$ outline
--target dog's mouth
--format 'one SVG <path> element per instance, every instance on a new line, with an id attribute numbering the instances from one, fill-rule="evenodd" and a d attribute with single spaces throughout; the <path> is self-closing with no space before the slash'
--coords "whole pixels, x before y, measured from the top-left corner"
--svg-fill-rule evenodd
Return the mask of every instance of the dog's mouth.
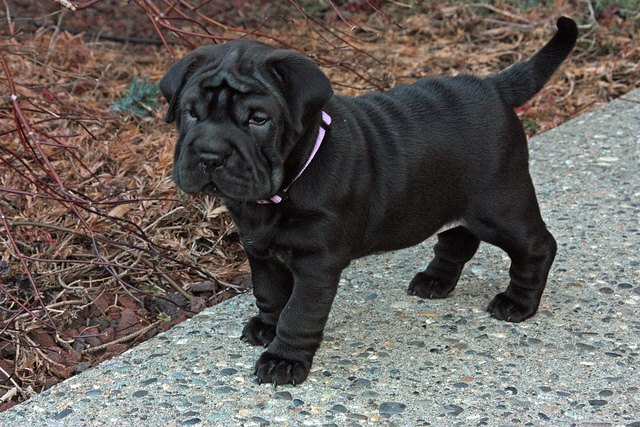
<path id="1" fill-rule="evenodd" d="M 282 183 L 282 168 L 266 155 L 260 162 L 255 162 L 250 158 L 237 154 L 231 154 L 217 164 L 207 164 L 188 151 L 177 153 L 174 160 L 173 178 L 178 187 L 189 194 L 202 194 L 246 201 L 255 201 L 271 197 L 280 187 Z"/>
<path id="2" fill-rule="evenodd" d="M 217 186 L 213 182 L 209 182 L 211 183 L 208 183 L 202 188 L 201 193 L 208 195 L 215 196 L 222 196 L 223 194 Z"/>
<path id="3" fill-rule="evenodd" d="M 273 160 L 265 156 L 261 162 L 252 162 L 248 159 L 230 156 L 227 162 L 214 168 L 206 168 L 202 177 L 205 181 L 200 192 L 210 195 L 221 196 L 232 199 L 248 201 L 255 201 L 272 197 L 280 187 L 282 183 L 282 173 L 281 168 L 274 164 Z"/>
<path id="4" fill-rule="evenodd" d="M 203 172 L 196 181 L 182 180 L 176 182 L 180 188 L 189 193 L 196 194 L 201 194 L 248 201 L 253 201 L 268 198 L 273 194 L 273 183 L 269 179 L 256 185 L 255 181 L 245 176 L 237 176 L 230 173 L 222 168 L 216 168 L 215 170 Z M 279 176 L 278 172 L 274 175 Z"/>

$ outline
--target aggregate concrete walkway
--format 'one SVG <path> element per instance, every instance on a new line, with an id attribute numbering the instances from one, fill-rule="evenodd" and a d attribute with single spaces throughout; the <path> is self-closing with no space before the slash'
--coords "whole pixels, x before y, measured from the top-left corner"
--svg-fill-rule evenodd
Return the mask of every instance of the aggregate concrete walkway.
<path id="1" fill-rule="evenodd" d="M 485 245 L 464 271 L 457 290 L 446 300 L 422 301 L 404 294 L 407 283 L 430 257 L 433 240 L 412 249 L 358 260 L 345 272 L 323 344 L 318 353 L 309 379 L 299 387 L 258 385 L 253 381 L 252 367 L 261 350 L 238 341 L 243 322 L 254 312 L 252 297 L 246 294 L 209 309 L 187 322 L 0 415 L 1 426 L 116 426 L 387 425 L 408 426 L 539 425 L 640 426 L 640 89 L 531 140 L 531 167 L 546 221 L 559 242 L 559 251 L 539 314 L 521 325 L 492 320 L 484 310 L 493 295 L 506 287 L 508 260 L 499 250 Z"/>

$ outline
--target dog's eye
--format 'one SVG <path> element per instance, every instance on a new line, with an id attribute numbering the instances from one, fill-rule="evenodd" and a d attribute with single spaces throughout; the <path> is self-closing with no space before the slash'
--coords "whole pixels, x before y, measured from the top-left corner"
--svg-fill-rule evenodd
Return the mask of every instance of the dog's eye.
<path id="1" fill-rule="evenodd" d="M 252 125 L 261 126 L 265 124 L 269 121 L 269 118 L 265 115 L 261 113 L 254 113 L 250 116 L 249 120 L 249 124 Z"/>

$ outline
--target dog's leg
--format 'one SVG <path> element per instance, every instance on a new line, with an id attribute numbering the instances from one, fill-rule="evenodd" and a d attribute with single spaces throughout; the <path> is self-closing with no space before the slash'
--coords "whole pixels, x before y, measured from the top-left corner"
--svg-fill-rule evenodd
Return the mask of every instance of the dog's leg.
<path id="1" fill-rule="evenodd" d="M 510 276 L 510 282 L 506 290 L 498 294 L 490 303 L 487 309 L 495 319 L 520 322 L 534 315 L 538 308 L 542 294 L 545 288 L 549 271 L 555 257 L 557 248 L 556 241 L 542 222 L 535 231 L 535 236 L 529 243 L 518 246 L 504 240 L 500 242 L 499 246 L 504 246 L 511 259 Z"/>
<path id="2" fill-rule="evenodd" d="M 290 297 L 293 286 L 293 276 L 284 265 L 268 259 L 258 259 L 248 255 L 250 265 L 254 296 L 256 297 L 256 304 L 259 310 L 259 315 L 251 318 L 246 324 L 242 332 L 241 339 L 246 341 L 253 345 L 268 346 L 276 336 L 276 327 L 280 314 Z"/>
<path id="3" fill-rule="evenodd" d="M 323 272 L 322 266 L 309 264 L 309 268 L 302 270 L 294 270 L 294 287 L 291 297 L 282 312 L 277 326 L 276 337 L 257 361 L 255 371 L 259 383 L 272 383 L 276 385 L 291 383 L 295 385 L 304 381 L 309 373 L 314 355 L 321 342 L 324 329 L 337 288 L 340 272 Z"/>
<path id="4" fill-rule="evenodd" d="M 515 322 L 520 322 L 534 315 L 538 308 L 546 283 L 549 271 L 555 257 L 557 246 L 555 240 L 542 220 L 531 180 L 527 172 L 517 189 L 505 187 L 484 199 L 480 214 L 467 223 L 472 233 L 482 240 L 495 245 L 505 250 L 511 259 L 510 274 L 510 282 L 506 290 L 496 295 L 487 308 L 491 315 L 497 319 Z"/>
<path id="5" fill-rule="evenodd" d="M 459 226 L 438 234 L 438 241 L 434 248 L 435 256 L 424 272 L 417 273 L 410 283 L 407 293 L 424 298 L 445 298 L 455 288 L 465 263 L 473 257 L 479 246 L 480 240 L 472 234 L 464 226 Z"/>

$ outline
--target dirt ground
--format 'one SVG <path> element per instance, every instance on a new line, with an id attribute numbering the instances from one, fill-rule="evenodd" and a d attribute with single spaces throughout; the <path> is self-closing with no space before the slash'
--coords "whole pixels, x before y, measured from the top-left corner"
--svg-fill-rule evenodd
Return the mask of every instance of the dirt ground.
<path id="1" fill-rule="evenodd" d="M 353 95 L 369 90 L 383 90 L 428 75 L 468 72 L 485 75 L 531 55 L 553 35 L 555 18 L 566 13 L 580 23 L 580 39 L 575 51 L 543 91 L 518 111 L 530 135 L 544 131 L 640 86 L 640 12 L 633 2 L 602 2 L 606 5 L 590 11 L 585 2 L 559 2 L 529 10 L 512 5 L 525 3 L 501 1 L 491 3 L 334 1 L 335 11 L 329 3 L 248 1 L 205 1 L 201 8 L 169 7 L 172 2 L 104 0 L 81 11 L 61 10 L 58 2 L 8 2 L 0 16 L 0 84 L 10 96 L 0 101 L 0 411 L 8 408 L 56 383 L 120 353 L 208 307 L 249 289 L 248 268 L 237 234 L 223 206 L 213 197 L 188 197 L 177 192 L 170 179 L 174 130 L 162 121 L 163 109 L 156 93 L 143 108 L 144 115 L 113 111 L 110 106 L 125 96 L 135 78 L 157 83 L 173 60 L 199 44 L 246 36 L 306 53 L 319 63 L 331 78 L 338 93 Z M 153 26 L 154 11 L 140 5 L 158 5 L 181 34 Z"/>

